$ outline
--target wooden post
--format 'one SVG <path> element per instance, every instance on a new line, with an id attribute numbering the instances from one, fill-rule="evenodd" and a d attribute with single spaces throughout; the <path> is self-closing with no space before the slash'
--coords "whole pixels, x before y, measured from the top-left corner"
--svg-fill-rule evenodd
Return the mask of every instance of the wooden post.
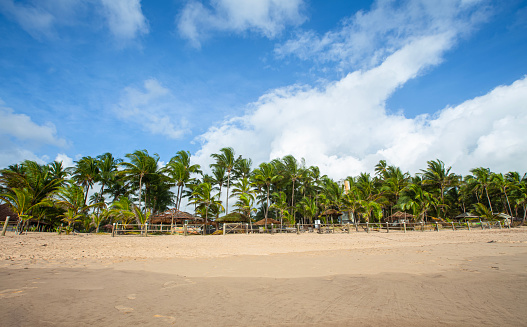
<path id="1" fill-rule="evenodd" d="M 501 230 L 502 228 L 501 221 L 498 221 L 499 227 Z"/>
<path id="2" fill-rule="evenodd" d="M 454 222 L 451 222 L 452 226 L 452 230 L 455 231 Z"/>
<path id="3" fill-rule="evenodd" d="M 387 222 L 386 221 L 387 233 L 389 233 L 389 223 Z"/>
<path id="4" fill-rule="evenodd" d="M 404 233 L 406 233 L 406 221 L 403 221 Z"/>
<path id="5" fill-rule="evenodd" d="M 148 227 L 148 223 L 145 223 L 145 237 L 147 237 Z"/>
<path id="6" fill-rule="evenodd" d="M 484 228 L 483 223 L 480 218 L 480 224 L 483 231 Z"/>
<path id="7" fill-rule="evenodd" d="M 299 223 L 297 223 L 297 234 L 300 234 Z"/>
<path id="8" fill-rule="evenodd" d="M 436 224 L 436 231 L 439 232 L 438 222 L 434 223 Z"/>
<path id="9" fill-rule="evenodd" d="M 466 223 L 469 231 L 472 230 L 470 228 L 470 224 L 468 220 L 467 221 Z"/>
<path id="10" fill-rule="evenodd" d="M 368 234 L 369 232 L 369 222 L 366 222 L 367 228 L 366 230 Z"/>
<path id="11" fill-rule="evenodd" d="M 186 222 L 183 226 L 183 228 L 184 236 L 188 236 L 188 229 L 187 225 L 188 226 Z"/>
<path id="12" fill-rule="evenodd" d="M 2 232 L 2 234 L 0 235 L 5 236 L 8 224 L 10 217 L 11 216 L 6 216 L 6 220 L 5 220 Z"/>
<path id="13" fill-rule="evenodd" d="M 347 231 L 349 235 L 350 233 L 350 225 L 348 221 L 347 226 Z"/>
<path id="14" fill-rule="evenodd" d="M 246 235 L 250 234 L 249 233 L 249 223 L 244 224 L 246 225 Z"/>
<path id="15" fill-rule="evenodd" d="M 111 233 L 112 237 L 115 237 L 115 233 L 116 223 L 113 223 L 112 228 L 112 232 Z"/>
<path id="16" fill-rule="evenodd" d="M 492 229 L 492 223 L 491 225 L 489 221 L 487 221 L 487 227 L 488 225 L 489 229 Z"/>
<path id="17" fill-rule="evenodd" d="M 421 221 L 421 227 L 422 225 L 421 231 L 424 232 L 424 221 Z"/>
<path id="18" fill-rule="evenodd" d="M 360 232 L 359 231 L 358 223 L 355 223 L 356 232 Z"/>
<path id="19" fill-rule="evenodd" d="M 223 235 L 226 235 L 226 223 L 224 223 L 222 229 L 223 227 Z"/>

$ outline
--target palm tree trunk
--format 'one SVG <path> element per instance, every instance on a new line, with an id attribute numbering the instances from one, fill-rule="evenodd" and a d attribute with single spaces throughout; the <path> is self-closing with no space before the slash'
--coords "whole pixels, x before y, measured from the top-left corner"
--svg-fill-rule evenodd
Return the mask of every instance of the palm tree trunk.
<path id="1" fill-rule="evenodd" d="M 485 187 L 486 195 L 488 200 L 491 213 L 493 213 L 493 209 L 492 206 L 488 193 L 487 187 Z"/>
<path id="2" fill-rule="evenodd" d="M 265 215 L 266 220 L 268 216 L 269 204 L 269 185 L 267 185 L 267 198 L 265 214 Z"/>
<path id="3" fill-rule="evenodd" d="M 230 180 L 230 169 L 228 172 L 228 178 L 227 189 L 226 206 L 226 215 L 228 215 L 228 204 L 229 196 Z"/>

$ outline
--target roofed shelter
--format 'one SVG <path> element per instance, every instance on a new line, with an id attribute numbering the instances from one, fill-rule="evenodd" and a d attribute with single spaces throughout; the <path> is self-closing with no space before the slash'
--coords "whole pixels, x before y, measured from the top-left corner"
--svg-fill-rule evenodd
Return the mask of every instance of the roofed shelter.
<path id="1" fill-rule="evenodd" d="M 455 220 L 465 220 L 476 219 L 480 219 L 480 217 L 476 215 L 474 215 L 469 212 L 465 212 L 453 218 Z"/>
<path id="2" fill-rule="evenodd" d="M 150 223 L 155 224 L 172 224 L 172 222 L 175 224 L 183 224 L 187 221 L 194 223 L 203 223 L 204 219 L 200 217 L 195 216 L 189 213 L 177 210 L 174 208 L 161 213 L 155 215 L 150 218 Z"/>
<path id="3" fill-rule="evenodd" d="M 385 221 L 390 222 L 407 221 L 414 220 L 415 217 L 411 214 L 405 212 L 399 211 L 398 211 L 393 214 L 392 215 L 385 218 Z"/>

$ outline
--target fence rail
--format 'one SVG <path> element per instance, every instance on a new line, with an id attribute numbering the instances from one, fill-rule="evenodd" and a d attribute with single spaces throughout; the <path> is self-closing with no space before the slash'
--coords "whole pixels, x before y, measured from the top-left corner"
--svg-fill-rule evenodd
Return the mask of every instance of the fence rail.
<path id="1" fill-rule="evenodd" d="M 411 222 L 357 223 L 335 224 L 309 224 L 283 225 L 269 224 L 266 226 L 258 226 L 245 223 L 224 223 L 220 229 L 216 231 L 211 226 L 203 224 L 180 224 L 176 225 L 158 224 L 128 224 L 114 223 L 112 226 L 112 236 L 128 234 L 146 236 L 149 234 L 177 234 L 186 236 L 203 234 L 205 228 L 208 234 L 215 231 L 215 234 L 236 234 L 267 233 L 271 234 L 278 233 L 317 233 L 321 234 L 332 233 L 387 232 L 428 232 L 433 231 L 438 232 L 442 230 L 451 230 L 496 229 L 511 228 L 510 224 L 504 224 L 500 221 L 469 221 L 465 222 Z"/>

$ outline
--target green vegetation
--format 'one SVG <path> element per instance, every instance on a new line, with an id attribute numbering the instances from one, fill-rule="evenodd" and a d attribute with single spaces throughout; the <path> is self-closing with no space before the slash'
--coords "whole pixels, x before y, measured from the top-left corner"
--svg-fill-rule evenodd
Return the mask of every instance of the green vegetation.
<path id="1" fill-rule="evenodd" d="M 99 232 L 99 227 L 112 222 L 146 224 L 150 217 L 171 207 L 180 208 L 183 201 L 187 203 L 189 210 L 209 221 L 217 219 L 220 215 L 229 214 L 229 199 L 234 200 L 233 211 L 255 220 L 272 218 L 293 224 L 297 222 L 312 222 L 316 219 L 326 219 L 323 213 L 331 209 L 347 213 L 357 221 L 377 222 L 397 211 L 412 213 L 419 221 L 430 221 L 432 217 L 449 221 L 458 214 L 469 211 L 485 219 L 497 219 L 497 214 L 502 213 L 525 220 L 527 213 L 527 174 L 521 175 L 517 172 L 495 173 L 484 167 L 473 168 L 468 176 L 457 175 L 440 160 L 428 161 L 427 167 L 414 175 L 381 161 L 376 165 L 374 174 L 364 173 L 337 182 L 320 173 L 319 167 L 307 167 L 303 159 L 299 160 L 290 155 L 260 164 L 252 170 L 252 160 L 235 155 L 233 148 L 224 148 L 212 156 L 211 175 L 203 173 L 200 166 L 191 163 L 190 152 L 180 151 L 163 167 L 159 166 L 159 155 L 151 155 L 144 149 L 126 155 L 124 160 L 115 158 L 109 152 L 96 157 L 84 157 L 75 162 L 75 167 L 65 169 L 60 161 L 42 165 L 32 161 L 26 161 L 0 170 L 0 202 L 8 204 L 19 217 L 19 229 L 27 228 L 30 222 L 38 221 L 53 230 L 65 224 L 68 231 Z"/>

